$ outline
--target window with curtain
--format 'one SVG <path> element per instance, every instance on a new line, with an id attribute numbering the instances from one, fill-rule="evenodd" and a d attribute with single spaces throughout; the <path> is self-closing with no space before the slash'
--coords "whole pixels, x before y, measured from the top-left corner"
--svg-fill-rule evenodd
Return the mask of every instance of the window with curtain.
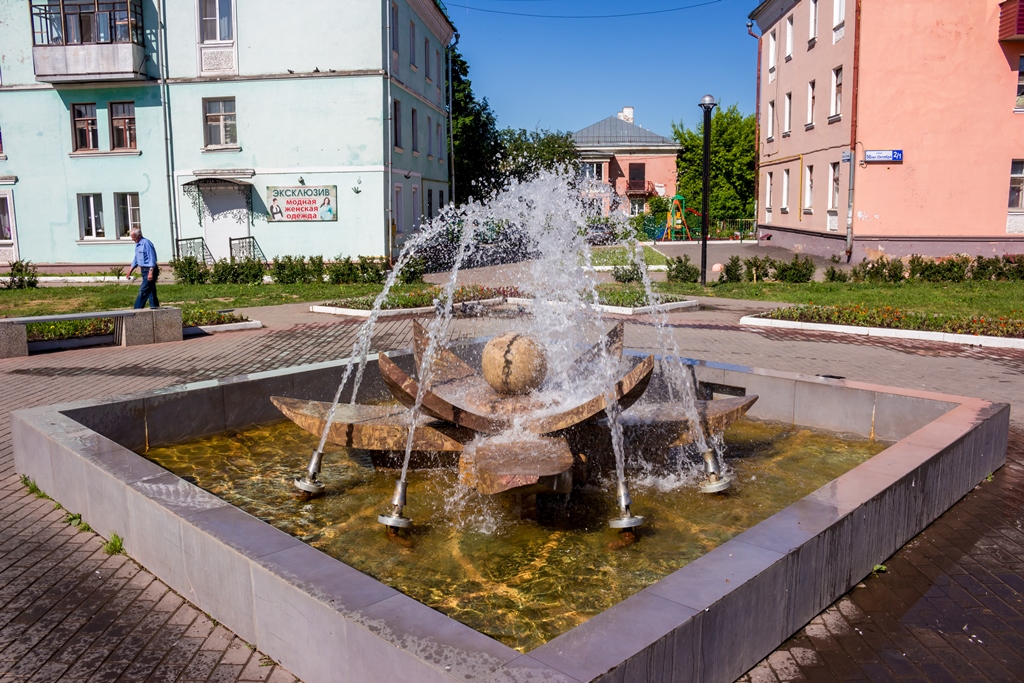
<path id="1" fill-rule="evenodd" d="M 202 42 L 210 42 L 229 41 L 233 39 L 232 0 L 200 0 L 201 16 L 201 36 Z"/>

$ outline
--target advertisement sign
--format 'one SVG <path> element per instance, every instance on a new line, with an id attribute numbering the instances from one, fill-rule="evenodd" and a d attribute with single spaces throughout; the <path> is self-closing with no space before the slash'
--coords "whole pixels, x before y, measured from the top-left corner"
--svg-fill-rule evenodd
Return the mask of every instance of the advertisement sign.
<path id="1" fill-rule="evenodd" d="M 337 186 L 297 186 L 291 187 L 267 186 L 268 220 L 272 222 L 285 221 L 337 221 Z"/>
<path id="2" fill-rule="evenodd" d="M 897 163 L 903 161 L 903 150 L 869 150 L 864 152 L 864 162 L 882 162 Z"/>

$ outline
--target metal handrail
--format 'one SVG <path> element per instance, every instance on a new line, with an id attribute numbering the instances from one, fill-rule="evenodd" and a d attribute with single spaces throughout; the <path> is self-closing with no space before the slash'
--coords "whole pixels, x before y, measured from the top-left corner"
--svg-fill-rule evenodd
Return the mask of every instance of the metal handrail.
<path id="1" fill-rule="evenodd" d="M 236 238 L 229 238 L 229 246 L 231 258 L 240 260 L 248 258 L 255 259 L 265 264 L 268 264 L 266 257 L 255 238 L 251 236 Z"/>
<path id="2" fill-rule="evenodd" d="M 191 256 L 205 263 L 206 265 L 211 266 L 216 262 L 212 253 L 206 245 L 204 238 L 200 237 L 181 239 L 177 240 L 177 252 L 179 258 Z"/>

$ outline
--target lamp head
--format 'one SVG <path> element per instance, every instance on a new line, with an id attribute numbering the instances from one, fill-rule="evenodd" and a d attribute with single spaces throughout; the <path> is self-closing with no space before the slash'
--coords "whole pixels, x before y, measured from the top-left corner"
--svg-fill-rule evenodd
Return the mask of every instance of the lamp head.
<path id="1" fill-rule="evenodd" d="M 716 100 L 712 95 L 708 94 L 703 97 L 699 105 L 704 111 L 708 112 L 712 110 L 717 104 Z"/>
<path id="2" fill-rule="evenodd" d="M 753 22 L 749 20 L 746 22 L 746 26 L 749 32 L 753 27 Z"/>

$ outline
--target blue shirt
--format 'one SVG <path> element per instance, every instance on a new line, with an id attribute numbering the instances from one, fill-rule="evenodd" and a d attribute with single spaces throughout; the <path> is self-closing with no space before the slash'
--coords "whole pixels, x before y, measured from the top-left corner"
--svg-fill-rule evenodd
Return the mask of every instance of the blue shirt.
<path id="1" fill-rule="evenodd" d="M 146 238 L 141 237 L 135 246 L 135 253 L 130 268 L 141 267 L 153 267 L 157 265 L 157 257 L 155 248 L 152 242 Z"/>

